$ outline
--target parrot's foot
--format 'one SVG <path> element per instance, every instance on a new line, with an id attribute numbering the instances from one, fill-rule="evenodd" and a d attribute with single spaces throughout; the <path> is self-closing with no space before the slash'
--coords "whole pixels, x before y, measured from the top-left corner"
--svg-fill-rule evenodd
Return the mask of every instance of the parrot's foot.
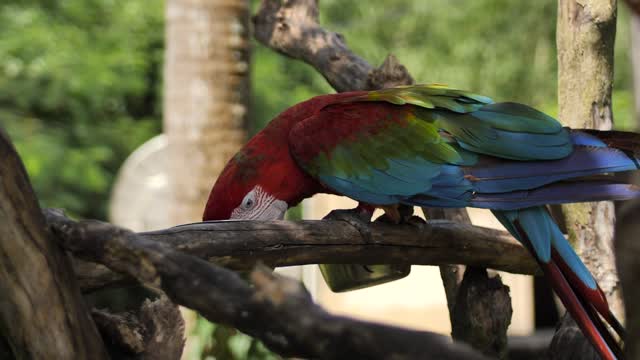
<path id="1" fill-rule="evenodd" d="M 394 224 L 407 224 L 412 226 L 416 228 L 421 232 L 427 231 L 428 223 L 423 219 L 418 216 L 413 215 L 414 211 L 412 206 L 404 205 L 395 205 L 392 207 L 384 207 L 385 213 L 376 219 L 375 222 L 378 222 Z"/>
<path id="2" fill-rule="evenodd" d="M 320 269 L 327 285 L 335 292 L 339 292 L 353 290 L 376 285 L 403 278 L 409 274 L 411 266 L 403 264 L 373 265 L 355 264 L 321 264 Z M 345 210 L 334 210 L 325 217 L 325 219 L 345 221 L 358 230 L 366 244 L 373 243 L 372 234 L 370 227 L 370 222 L 374 207 L 361 203 L 357 208 Z M 400 222 L 412 223 L 413 208 L 409 208 L 410 212 L 403 208 L 396 206 L 385 210 L 385 214 L 377 220 L 396 224 Z M 390 211 L 394 214 L 389 216 Z"/>
<path id="3" fill-rule="evenodd" d="M 372 212 L 366 210 L 359 207 L 352 209 L 345 209 L 333 210 L 323 219 L 343 221 L 346 222 L 355 228 L 361 235 L 365 243 L 372 243 L 372 236 L 370 228 L 370 223 Z"/>
<path id="4" fill-rule="evenodd" d="M 408 205 L 396 204 L 397 205 L 384 206 L 380 208 L 386 212 L 375 220 L 377 221 L 386 223 L 399 224 L 408 223 L 413 216 L 413 207 Z"/>

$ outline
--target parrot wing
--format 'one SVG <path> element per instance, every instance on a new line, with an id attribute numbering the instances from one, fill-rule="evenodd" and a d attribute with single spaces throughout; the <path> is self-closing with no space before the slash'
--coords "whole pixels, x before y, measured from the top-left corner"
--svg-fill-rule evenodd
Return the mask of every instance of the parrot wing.
<path id="1" fill-rule="evenodd" d="M 382 205 L 408 201 L 413 196 L 421 195 L 421 202 L 426 198 L 443 199 L 439 206 L 467 206 L 474 190 L 473 185 L 466 177 L 465 169 L 478 163 L 480 154 L 515 160 L 543 160 L 564 158 L 572 152 L 572 146 L 569 134 L 555 119 L 524 105 L 512 103 L 495 104 L 488 98 L 439 85 L 418 85 L 374 91 L 345 98 L 323 108 L 313 115 L 297 123 L 290 132 L 289 144 L 292 155 L 304 170 L 334 191 L 367 203 Z"/>

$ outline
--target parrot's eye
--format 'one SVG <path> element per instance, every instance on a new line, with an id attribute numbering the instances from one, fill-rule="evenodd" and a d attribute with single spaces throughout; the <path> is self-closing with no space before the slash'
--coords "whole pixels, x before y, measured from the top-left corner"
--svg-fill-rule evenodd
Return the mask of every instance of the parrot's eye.
<path id="1" fill-rule="evenodd" d="M 255 204 L 255 192 L 256 191 L 252 190 L 245 196 L 241 204 L 242 208 L 246 210 L 248 210 L 252 208 Z"/>

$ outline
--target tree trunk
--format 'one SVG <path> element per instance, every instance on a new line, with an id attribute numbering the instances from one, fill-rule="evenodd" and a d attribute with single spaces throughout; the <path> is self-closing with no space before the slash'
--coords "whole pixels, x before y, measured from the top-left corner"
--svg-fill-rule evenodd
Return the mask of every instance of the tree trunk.
<path id="1" fill-rule="evenodd" d="M 247 0 L 168 0 L 166 11 L 166 33 L 165 82 L 164 93 L 165 99 L 164 130 L 168 137 L 170 156 L 170 186 L 173 196 L 171 220 L 177 223 L 200 221 L 208 194 L 216 177 L 222 170 L 227 161 L 239 150 L 246 138 L 245 128 L 248 112 L 249 88 L 249 44 L 248 37 L 249 5 Z"/>
<path id="2" fill-rule="evenodd" d="M 56 245 L 47 226 L 20 159 L 0 128 L 0 319 L 0 337 L 5 337 L 6 342 L 0 339 L 0 355 L 7 356 L 7 344 L 14 358 L 23 359 L 106 359 L 107 355 L 102 341 L 81 296 L 79 288 L 66 253 Z"/>
<path id="3" fill-rule="evenodd" d="M 559 0 L 558 5 L 557 34 L 559 119 L 565 124 L 573 128 L 589 128 L 607 130 L 612 129 L 613 121 L 611 103 L 614 45 L 616 25 L 616 0 Z M 569 240 L 599 283 L 606 295 L 613 312 L 619 315 L 623 312 L 612 246 L 615 216 L 613 202 L 572 204 L 563 206 Z"/>
<path id="4" fill-rule="evenodd" d="M 640 281 L 640 242 L 636 241 L 640 230 L 640 224 L 637 220 L 640 215 L 640 200 L 635 200 L 624 205 L 620 212 L 620 220 L 616 226 L 616 238 L 615 247 L 617 258 L 617 263 L 620 276 L 624 289 L 624 293 L 626 316 L 626 325 L 628 337 L 625 340 L 625 351 L 628 360 L 640 360 L 640 287 L 637 286 Z"/>
<path id="5" fill-rule="evenodd" d="M 249 3 L 245 0 L 168 0 L 166 6 L 166 37 L 164 82 L 164 131 L 167 136 L 169 155 L 169 191 L 172 197 L 169 215 L 170 222 L 178 224 L 200 221 L 211 187 L 228 160 L 237 152 L 246 140 L 246 128 L 250 87 L 249 82 Z M 184 354 L 190 354 L 191 342 L 187 342 Z M 194 316 L 187 316 L 187 330 L 192 322 Z"/>
<path id="6" fill-rule="evenodd" d="M 631 37 L 631 58 L 633 77 L 633 81 L 634 103 L 635 107 L 634 128 L 640 128 L 640 14 L 632 11 L 631 16 L 630 25 L 631 29 L 630 33 Z"/>

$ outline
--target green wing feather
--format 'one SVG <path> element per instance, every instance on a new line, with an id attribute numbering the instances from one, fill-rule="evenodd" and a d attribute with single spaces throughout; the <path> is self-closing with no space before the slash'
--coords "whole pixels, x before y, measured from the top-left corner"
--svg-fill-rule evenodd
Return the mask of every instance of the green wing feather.
<path id="1" fill-rule="evenodd" d="M 345 101 L 384 101 L 399 105 L 409 104 L 421 107 L 427 109 L 433 109 L 437 108 L 449 110 L 458 113 L 466 113 L 474 111 L 485 105 L 494 102 L 490 98 L 465 91 L 449 88 L 445 85 L 439 84 L 425 84 L 421 85 L 410 85 L 371 91 L 364 95 L 350 98 Z"/>
<path id="2" fill-rule="evenodd" d="M 402 86 L 374 91 L 351 98 L 345 101 L 383 101 L 399 105 L 411 104 L 417 107 L 416 116 L 435 128 L 445 131 L 455 137 L 463 148 L 479 153 L 516 160 L 538 160 L 557 159 L 568 155 L 572 149 L 567 132 L 557 120 L 528 106 L 516 103 L 494 103 L 490 98 L 465 91 L 450 88 L 440 84 Z"/>
<path id="3" fill-rule="evenodd" d="M 324 108 L 314 115 L 298 123 L 292 130 L 289 138 L 292 155 L 307 172 L 338 192 L 359 200 L 376 204 L 395 203 L 401 197 L 427 193 L 435 183 L 441 190 L 444 183 L 456 188 L 464 181 L 459 165 L 470 166 L 476 164 L 479 154 L 518 160 L 542 160 L 563 158 L 573 150 L 568 133 L 555 119 L 524 105 L 512 103 L 494 104 L 489 98 L 439 85 L 416 85 L 384 89 L 348 97 Z M 370 106 L 362 103 L 373 102 Z"/>

